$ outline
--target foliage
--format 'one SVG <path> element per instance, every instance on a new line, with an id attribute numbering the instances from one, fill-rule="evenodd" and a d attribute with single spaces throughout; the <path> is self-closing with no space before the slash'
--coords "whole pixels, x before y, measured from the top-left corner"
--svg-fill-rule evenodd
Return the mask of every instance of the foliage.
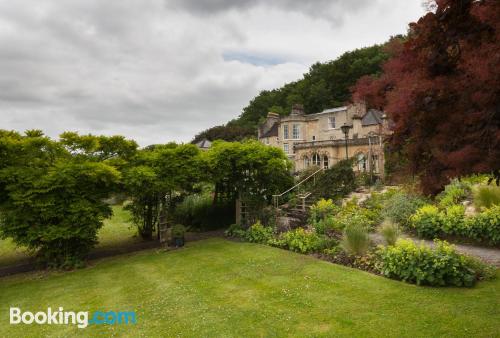
<path id="1" fill-rule="evenodd" d="M 387 245 L 394 245 L 396 242 L 400 234 L 400 230 L 397 224 L 387 220 L 381 224 L 379 228 L 379 232 L 383 237 Z"/>
<path id="2" fill-rule="evenodd" d="M 370 245 L 370 241 L 368 232 L 366 226 L 365 226 L 359 222 L 352 222 L 347 224 L 344 230 L 341 245 L 345 252 L 352 255 L 356 256 L 360 256 L 366 253 Z"/>
<path id="3" fill-rule="evenodd" d="M 457 179 L 453 179 L 450 184 L 446 185 L 444 191 L 439 194 L 436 198 L 440 207 L 443 208 L 456 204 L 464 200 L 470 193 L 470 186 L 467 184 L 462 182 Z"/>
<path id="4" fill-rule="evenodd" d="M 419 174 L 424 194 L 435 194 L 442 190 L 449 177 L 457 177 L 471 173 L 488 173 L 499 169 L 500 148 L 499 139 L 500 113 L 498 115 L 500 79 L 492 69 L 500 69 L 500 43 L 500 1 L 441 0 L 436 2 L 436 7 L 410 26 L 408 37 L 404 43 L 394 46 L 392 58 L 383 65 L 383 74 L 378 77 L 362 77 L 354 89 L 354 100 L 366 100 L 368 106 L 384 110 L 394 123 L 390 144 L 391 151 L 402 154 L 408 161 L 408 166 L 414 174 Z"/>
<path id="5" fill-rule="evenodd" d="M 198 195 L 200 194 L 187 195 L 182 202 L 176 205 L 173 214 L 173 219 L 177 222 L 187 225 L 191 228 L 205 230 L 210 230 L 222 228 L 227 226 L 235 221 L 235 215 L 234 204 L 230 201 L 222 201 L 214 203 L 213 198 L 210 194 Z"/>
<path id="6" fill-rule="evenodd" d="M 410 216 L 415 213 L 417 209 L 421 207 L 425 204 L 424 200 L 420 197 L 412 194 L 408 194 L 403 192 L 396 192 L 395 194 L 388 198 L 384 204 L 384 208 L 382 212 L 382 217 L 386 218 L 400 225 L 405 228 L 408 228 L 410 224 Z"/>
<path id="7" fill-rule="evenodd" d="M 432 205 L 425 205 L 416 211 L 418 212 L 413 215 L 410 218 L 411 227 L 416 230 L 419 237 L 428 238 L 434 238 L 438 236 L 442 233 L 442 220 L 441 213 L 437 207 Z"/>
<path id="8" fill-rule="evenodd" d="M 380 247 L 378 253 L 380 260 L 378 266 L 381 273 L 385 276 L 420 285 L 443 286 L 474 286 L 476 279 L 476 271 L 473 270 L 474 265 L 470 263 L 470 260 L 456 252 L 453 246 L 445 242 L 436 240 L 434 249 L 424 245 L 417 245 L 413 241 L 399 239 L 394 246 Z"/>
<path id="9" fill-rule="evenodd" d="M 313 188 L 313 192 L 315 195 L 325 199 L 331 199 L 336 200 L 352 192 L 356 187 L 355 175 L 353 170 L 352 159 L 350 160 L 344 160 L 340 161 L 330 168 L 324 171 L 316 180 L 316 184 Z"/>
<path id="10" fill-rule="evenodd" d="M 344 229 L 345 225 L 345 219 L 340 220 L 337 216 L 331 215 L 317 221 L 312 221 L 311 224 L 317 233 L 321 235 L 325 234 L 329 235 L 333 233 L 340 233 Z"/>
<path id="11" fill-rule="evenodd" d="M 273 194 L 280 192 L 289 187 L 293 184 L 293 178 L 290 173 L 291 164 L 282 150 L 275 147 L 270 147 L 256 141 L 249 141 L 241 143 L 235 142 L 231 143 L 222 141 L 215 141 L 209 150 L 202 154 L 205 162 L 205 169 L 211 181 L 215 183 L 215 200 L 222 198 L 233 200 L 240 194 L 244 197 L 257 197 L 262 198 L 264 202 L 271 200 Z"/>
<path id="12" fill-rule="evenodd" d="M 261 224 L 259 220 L 258 222 L 249 227 L 246 232 L 244 236 L 244 239 L 250 242 L 258 243 L 263 244 L 268 244 L 268 243 L 273 237 L 273 229 L 270 227 L 266 227 Z"/>
<path id="13" fill-rule="evenodd" d="M 243 141 L 248 139 L 255 138 L 257 134 L 255 128 L 251 128 L 243 126 L 240 126 L 233 122 L 229 122 L 228 124 L 222 125 L 212 127 L 201 132 L 196 135 L 195 136 L 191 143 L 195 144 L 205 139 L 210 140 L 208 141 L 222 140 L 230 142 Z"/>
<path id="14" fill-rule="evenodd" d="M 489 208 L 495 205 L 500 205 L 500 187 L 498 186 L 481 185 L 476 187 L 473 191 L 474 195 L 474 203 L 477 209 L 484 208 Z"/>
<path id="15" fill-rule="evenodd" d="M 183 145 L 169 144 L 150 147 L 143 149 L 137 153 L 125 170 L 124 179 L 125 187 L 131 198 L 131 202 L 127 207 L 132 213 L 134 222 L 138 227 L 140 235 L 146 239 L 151 239 L 154 232 L 158 226 L 160 210 L 168 208 L 164 196 L 171 196 L 174 191 L 180 192 L 192 190 L 195 184 L 206 178 L 202 168 L 202 162 L 198 148 L 193 145 Z"/>
<path id="16" fill-rule="evenodd" d="M 328 217 L 332 215 L 336 212 L 338 208 L 333 202 L 331 199 L 326 199 L 328 200 L 322 198 L 322 199 L 318 200 L 315 204 L 311 206 L 310 215 L 310 221 L 313 222 L 324 220 Z"/>
<path id="17" fill-rule="evenodd" d="M 471 217 L 467 217 L 465 220 L 465 232 L 461 234 L 465 237 L 471 238 L 480 241 L 484 241 L 494 245 L 500 244 L 500 205 L 496 205 L 477 214 Z"/>
<path id="18" fill-rule="evenodd" d="M 28 132 L 26 137 L 15 133 L 0 133 L 0 152 L 2 160 L 0 164 L 0 234 L 2 238 L 10 237 L 17 245 L 26 247 L 31 251 L 36 252 L 40 260 L 50 266 L 68 268 L 80 266 L 91 248 L 97 243 L 97 231 L 102 227 L 104 219 L 111 216 L 112 212 L 110 206 L 104 202 L 111 194 L 117 186 L 120 176 L 119 172 L 113 167 L 101 162 L 92 161 L 84 157 L 72 156 L 61 144 L 46 137 L 40 132 Z"/>
<path id="19" fill-rule="evenodd" d="M 183 225 L 179 224 L 175 224 L 172 228 L 172 237 L 175 238 L 184 238 L 184 237 L 186 230 L 186 229 Z"/>
<path id="20" fill-rule="evenodd" d="M 240 224 L 233 223 L 225 230 L 224 234 L 229 237 L 244 238 L 246 232 Z"/>
<path id="21" fill-rule="evenodd" d="M 285 248 L 292 251 L 301 253 L 305 254 L 313 252 L 317 252 L 323 249 L 328 245 L 327 241 L 323 238 L 319 236 L 313 231 L 308 231 L 301 228 L 297 228 L 297 229 L 282 233 L 278 239 L 272 240 L 270 242 L 271 245 L 280 247 Z"/>

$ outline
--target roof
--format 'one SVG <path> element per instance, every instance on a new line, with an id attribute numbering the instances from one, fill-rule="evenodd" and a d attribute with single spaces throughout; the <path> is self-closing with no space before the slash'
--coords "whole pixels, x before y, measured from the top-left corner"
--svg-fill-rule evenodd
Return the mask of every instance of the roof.
<path id="1" fill-rule="evenodd" d="M 382 124 L 382 120 L 383 112 L 378 110 L 372 109 L 370 109 L 362 118 L 361 122 L 362 126 L 364 126 L 377 125 Z"/>
<path id="2" fill-rule="evenodd" d="M 201 140 L 200 142 L 196 143 L 196 146 L 202 149 L 206 149 L 210 148 L 212 143 L 208 140 L 206 139 Z"/>
<path id="3" fill-rule="evenodd" d="M 313 114 L 309 114 L 312 115 L 317 115 L 331 113 L 342 111 L 345 111 L 347 108 L 347 106 L 341 106 L 343 107 L 338 107 L 334 108 L 326 109 L 321 112 Z"/>
<path id="4" fill-rule="evenodd" d="M 277 122 L 275 122 L 267 132 L 261 135 L 261 138 L 272 137 L 277 137 L 278 135 L 278 129 L 279 123 Z"/>

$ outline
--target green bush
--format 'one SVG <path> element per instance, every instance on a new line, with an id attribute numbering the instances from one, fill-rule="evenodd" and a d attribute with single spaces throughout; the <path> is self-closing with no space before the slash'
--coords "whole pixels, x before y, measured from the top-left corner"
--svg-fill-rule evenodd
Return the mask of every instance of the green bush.
<path id="1" fill-rule="evenodd" d="M 500 244 L 500 205 L 496 205 L 489 209 L 487 209 L 482 212 L 471 217 L 467 217 L 465 220 L 465 230 L 462 235 L 466 237 L 474 239 L 480 241 L 485 241 L 493 245 L 497 245 Z"/>
<path id="2" fill-rule="evenodd" d="M 326 170 L 316 179 L 316 183 L 313 187 L 313 193 L 317 196 L 327 199 L 331 199 L 336 200 L 352 192 L 356 187 L 355 175 L 353 169 L 353 160 L 344 160 L 339 162 L 332 167 Z"/>
<path id="3" fill-rule="evenodd" d="M 396 242 L 400 234 L 400 231 L 398 225 L 388 220 L 385 220 L 381 225 L 379 229 L 379 233 L 382 235 L 387 245 L 394 245 Z"/>
<path id="4" fill-rule="evenodd" d="M 362 255 L 366 253 L 370 245 L 370 241 L 367 229 L 361 222 L 353 221 L 346 226 L 343 233 L 343 237 L 341 243 L 342 247 L 346 253 L 356 256 Z"/>
<path id="5" fill-rule="evenodd" d="M 454 179 L 446 186 L 444 191 L 437 196 L 437 200 L 440 207 L 443 208 L 456 204 L 462 201 L 469 196 L 470 192 L 470 185 L 464 182 L 459 181 L 458 179 Z"/>
<path id="6" fill-rule="evenodd" d="M 494 186 L 483 185 L 476 187 L 473 191 L 474 203 L 477 209 L 484 208 L 489 208 L 495 205 L 500 205 L 500 187 Z"/>
<path id="7" fill-rule="evenodd" d="M 438 236 L 442 233 L 442 219 L 441 214 L 439 210 L 436 206 L 430 205 L 426 205 L 418 209 L 416 213 L 410 217 L 411 227 L 416 230 L 419 237 L 428 238 L 434 238 Z"/>
<path id="8" fill-rule="evenodd" d="M 258 221 L 250 227 L 249 227 L 244 236 L 244 239 L 250 242 L 257 243 L 266 244 L 270 243 L 269 242 L 273 237 L 273 229 L 270 227 L 265 227 Z"/>
<path id="9" fill-rule="evenodd" d="M 423 206 L 426 203 L 423 199 L 417 196 L 404 193 L 405 192 L 397 192 L 389 197 L 384 204 L 384 208 L 382 212 L 382 216 L 406 228 L 410 227 L 410 222 L 409 220 L 410 216 L 416 212 L 416 210 Z"/>
<path id="10" fill-rule="evenodd" d="M 447 207 L 445 211 L 440 213 L 441 217 L 441 228 L 442 232 L 449 235 L 469 237 L 465 225 L 465 210 L 464 206 L 460 205 L 452 205 Z"/>
<path id="11" fill-rule="evenodd" d="M 242 238 L 244 237 L 246 232 L 242 227 L 241 225 L 237 224 L 231 224 L 225 232 L 225 235 L 229 237 L 235 237 Z"/>
<path id="12" fill-rule="evenodd" d="M 419 285 L 444 286 L 448 285 L 455 286 L 473 286 L 476 280 L 476 271 L 472 269 L 475 267 L 465 256 L 459 254 L 455 251 L 454 247 L 445 242 L 439 241 L 435 241 L 436 247 L 433 249 L 422 244 L 417 246 L 412 240 L 399 240 L 394 246 L 382 247 L 377 251 L 378 256 L 378 260 L 377 268 L 384 276 Z"/>
<path id="13" fill-rule="evenodd" d="M 270 242 L 270 244 L 276 246 L 280 247 L 285 248 L 292 251 L 302 253 L 304 254 L 313 252 L 317 252 L 323 249 L 328 246 L 328 242 L 326 239 L 319 236 L 313 231 L 308 231 L 301 228 L 297 228 L 297 229 L 283 233 L 279 238 Z"/>
<path id="14" fill-rule="evenodd" d="M 325 199 L 321 198 L 323 199 L 318 200 L 315 204 L 311 206 L 311 209 L 310 214 L 311 212 L 310 220 L 311 222 L 324 220 L 325 219 L 330 216 L 331 216 L 338 211 L 338 206 L 335 205 L 331 199 Z"/>
<path id="15" fill-rule="evenodd" d="M 342 219 L 336 216 L 329 216 L 325 218 L 325 219 L 313 222 L 312 225 L 316 232 L 317 233 L 322 235 L 324 234 L 328 234 L 332 232 L 341 232 L 345 226 L 345 219 Z"/>

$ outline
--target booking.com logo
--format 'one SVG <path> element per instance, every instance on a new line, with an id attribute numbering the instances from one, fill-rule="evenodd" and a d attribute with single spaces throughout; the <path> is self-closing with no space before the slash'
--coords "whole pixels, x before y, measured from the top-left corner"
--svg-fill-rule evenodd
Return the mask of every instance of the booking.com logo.
<path id="1" fill-rule="evenodd" d="M 134 311 L 123 312 L 123 311 L 115 312 L 117 311 L 97 311 L 93 312 L 92 316 L 89 316 L 89 312 L 85 311 L 76 312 L 72 311 L 64 311 L 63 307 L 59 307 L 57 311 L 53 311 L 51 307 L 47 308 L 47 311 L 40 311 L 35 313 L 27 311 L 22 312 L 20 308 L 14 307 L 10 307 L 10 324 L 33 324 L 33 323 L 41 325 L 45 324 L 52 325 L 77 325 L 78 328 L 85 328 L 89 325 L 110 324 L 110 325 L 121 324 L 136 324 L 136 316 Z"/>

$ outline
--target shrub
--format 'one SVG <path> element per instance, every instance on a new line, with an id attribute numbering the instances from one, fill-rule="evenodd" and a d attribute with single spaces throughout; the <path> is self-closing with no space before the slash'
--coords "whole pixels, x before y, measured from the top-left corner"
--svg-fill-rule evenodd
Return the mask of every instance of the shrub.
<path id="1" fill-rule="evenodd" d="M 455 251 L 454 247 L 445 242 L 435 240 L 436 247 L 433 249 L 422 244 L 417 246 L 413 241 L 399 239 L 394 246 L 380 247 L 377 252 L 379 259 L 377 266 L 378 270 L 385 276 L 420 285 L 443 286 L 449 285 L 456 286 L 473 286 L 476 280 L 476 271 L 472 269 L 475 267 L 465 256 L 459 254 Z"/>
<path id="2" fill-rule="evenodd" d="M 359 222 L 354 221 L 346 226 L 343 233 L 343 237 L 341 243 L 342 248 L 349 254 L 357 256 L 362 255 L 368 250 L 370 243 L 368 232 L 366 226 L 365 226 Z"/>
<path id="3" fill-rule="evenodd" d="M 253 224 L 246 232 L 244 236 L 244 239 L 250 242 L 265 244 L 269 244 L 268 243 L 273 237 L 273 229 L 270 227 L 265 227 L 259 222 L 261 221 L 257 221 L 257 223 Z"/>
<path id="4" fill-rule="evenodd" d="M 353 169 L 353 159 L 349 160 L 344 160 L 339 162 L 332 167 L 326 170 L 316 179 L 316 183 L 313 188 L 314 195 L 327 199 L 331 198 L 331 199 L 335 200 L 344 196 L 353 191 L 356 187 L 355 175 Z"/>
<path id="5" fill-rule="evenodd" d="M 417 196 L 404 193 L 405 192 L 397 192 L 388 198 L 384 205 L 384 209 L 382 212 L 382 216 L 406 228 L 410 225 L 409 219 L 411 215 L 415 213 L 418 208 L 422 207 L 426 202 L 421 198 Z"/>
<path id="6" fill-rule="evenodd" d="M 460 205 L 452 205 L 446 208 L 445 212 L 441 212 L 441 229 L 445 234 L 459 236 L 463 236 L 467 237 L 467 232 L 465 228 L 465 210 L 464 206 Z"/>
<path id="7" fill-rule="evenodd" d="M 466 183 L 462 182 L 457 179 L 454 179 L 446 186 L 444 191 L 437 196 L 438 203 L 441 208 L 445 208 L 458 203 L 465 199 L 470 193 L 470 186 Z"/>
<path id="8" fill-rule="evenodd" d="M 388 220 L 387 220 L 382 223 L 382 224 L 379 229 L 379 232 L 383 237 L 387 245 L 394 245 L 396 242 L 400 234 L 400 231 L 398 225 Z"/>
<path id="9" fill-rule="evenodd" d="M 242 227 L 241 225 L 237 224 L 231 224 L 225 232 L 225 235 L 229 237 L 237 237 L 242 238 L 244 237 L 246 232 Z"/>
<path id="10" fill-rule="evenodd" d="M 481 241 L 486 241 L 493 245 L 497 245 L 500 244 L 500 205 L 496 205 L 489 209 L 487 209 L 482 212 L 471 217 L 465 218 L 465 231 L 462 233 L 467 237 Z"/>
<path id="11" fill-rule="evenodd" d="M 477 209 L 484 208 L 489 208 L 495 205 L 500 205 L 500 187 L 496 186 L 491 186 L 483 185 L 475 188 L 474 191 L 474 203 Z"/>
<path id="12" fill-rule="evenodd" d="M 186 229 L 183 225 L 179 224 L 177 224 L 172 227 L 172 237 L 175 238 L 183 238 L 185 234 L 186 230 Z"/>
<path id="13" fill-rule="evenodd" d="M 336 212 L 338 208 L 333 202 L 331 199 L 323 199 L 323 198 L 319 200 L 311 207 L 311 216 L 310 218 L 311 222 L 323 220 L 332 215 Z"/>
<path id="14" fill-rule="evenodd" d="M 301 228 L 297 228 L 297 229 L 290 231 L 281 234 L 280 238 L 271 242 L 272 245 L 284 248 L 296 252 L 303 253 L 303 254 L 320 251 L 321 250 L 328 246 L 328 242 L 326 239 L 319 236 L 313 231 L 308 231 Z"/>
<path id="15" fill-rule="evenodd" d="M 411 227 L 415 229 L 419 237 L 428 238 L 434 238 L 441 234 L 442 230 L 442 219 L 441 214 L 438 208 L 432 205 L 426 205 L 418 209 L 416 213 L 410 217 Z"/>
<path id="16" fill-rule="evenodd" d="M 317 233 L 322 235 L 323 234 L 328 234 L 332 232 L 341 232 L 345 226 L 345 220 L 338 217 L 333 216 L 329 216 L 324 219 L 319 221 L 313 222 L 312 225 L 316 232 Z"/>

